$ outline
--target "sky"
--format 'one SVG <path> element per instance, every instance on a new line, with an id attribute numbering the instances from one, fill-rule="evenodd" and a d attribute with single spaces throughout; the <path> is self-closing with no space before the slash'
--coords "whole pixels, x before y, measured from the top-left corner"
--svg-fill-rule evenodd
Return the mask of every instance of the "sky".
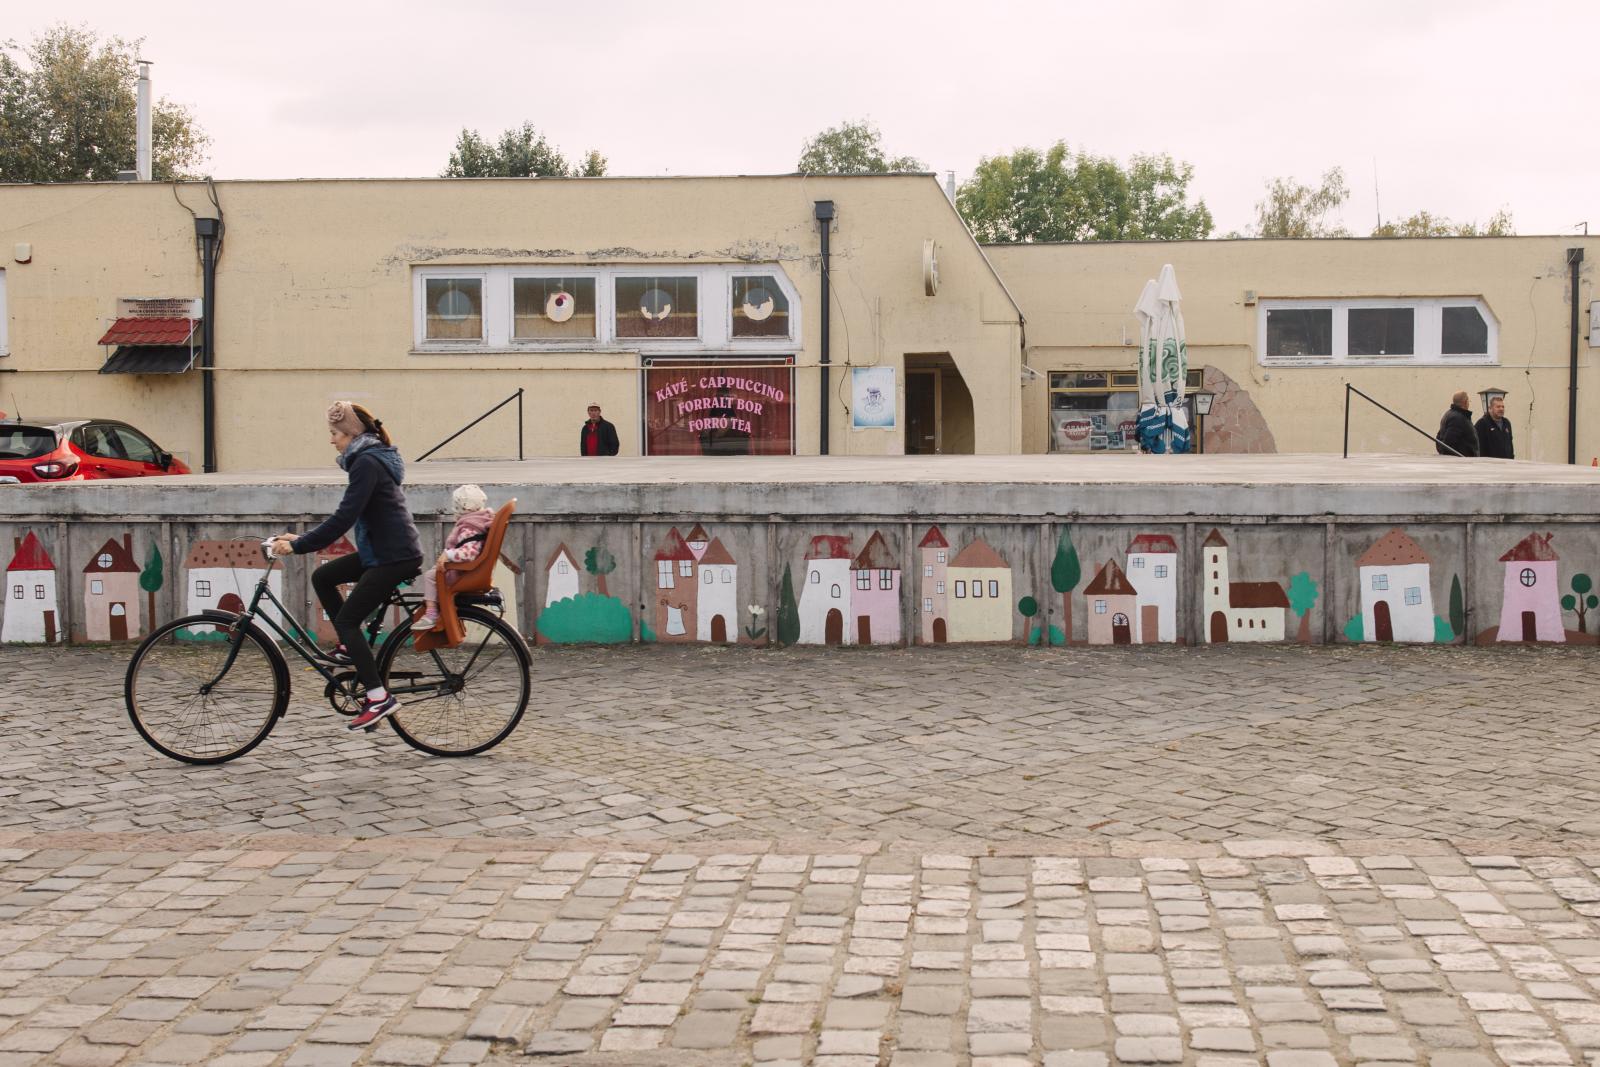
<path id="1" fill-rule="evenodd" d="M 1520 234 L 1600 231 L 1600 4 L 1592 0 L 1323 0 L 1179 0 L 950 3 L 811 0 L 796 4 L 613 0 L 585 3 L 407 0 L 239 5 L 158 0 L 61 0 L 10 12 L 4 34 L 21 43 L 57 20 L 144 42 L 158 94 L 189 106 L 213 139 L 208 166 L 215 178 L 397 177 L 437 175 L 463 126 L 491 135 L 530 120 L 572 159 L 596 147 L 618 176 L 791 172 L 807 137 L 847 119 L 868 119 L 882 130 L 885 148 L 965 179 L 981 158 L 1055 142 L 1124 160 L 1134 153 L 1167 153 L 1194 166 L 1192 189 L 1213 211 L 1218 236 L 1249 226 L 1268 179 L 1285 176 L 1314 185 L 1330 167 L 1343 167 L 1351 192 L 1341 219 L 1354 233 L 1424 210 L 1456 220 L 1481 220 L 1508 208 Z"/>

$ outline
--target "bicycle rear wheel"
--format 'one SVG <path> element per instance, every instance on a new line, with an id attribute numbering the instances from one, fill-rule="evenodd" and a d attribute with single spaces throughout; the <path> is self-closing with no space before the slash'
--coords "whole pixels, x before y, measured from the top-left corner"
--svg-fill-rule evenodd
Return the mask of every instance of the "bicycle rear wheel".
<path id="1" fill-rule="evenodd" d="M 265 738 L 286 708 L 289 691 L 287 672 L 280 655 L 259 632 L 248 628 L 240 636 L 234 624 L 213 617 L 197 615 L 174 620 L 157 628 L 137 648 L 126 672 L 125 699 L 132 724 L 147 743 L 167 757 L 191 764 L 219 764 L 248 753 Z M 237 636 L 243 639 L 229 663 Z"/>
<path id="2" fill-rule="evenodd" d="M 419 653 L 412 647 L 410 621 L 404 622 L 385 644 L 378 667 L 386 688 L 397 697 L 402 707 L 387 720 L 406 743 L 429 754 L 448 757 L 476 755 L 493 747 L 510 735 L 524 714 L 529 700 L 531 659 L 525 643 L 515 629 L 496 615 L 476 608 L 462 607 L 457 611 L 467 637 L 457 648 L 441 648 Z"/>

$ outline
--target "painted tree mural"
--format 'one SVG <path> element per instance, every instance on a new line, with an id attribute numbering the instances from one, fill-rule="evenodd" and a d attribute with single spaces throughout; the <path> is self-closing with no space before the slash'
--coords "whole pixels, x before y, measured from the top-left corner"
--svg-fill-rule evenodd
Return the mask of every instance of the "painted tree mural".
<path id="1" fill-rule="evenodd" d="M 1311 612 L 1317 601 L 1319 594 L 1318 584 L 1311 578 L 1308 572 L 1303 571 L 1291 576 L 1287 592 L 1290 607 L 1300 618 L 1296 639 L 1300 644 L 1310 644 L 1310 628 Z"/>
<path id="2" fill-rule="evenodd" d="M 779 643 L 788 646 L 798 644 L 801 628 L 798 604 L 794 593 L 791 566 L 786 563 L 782 579 L 779 604 L 776 617 L 776 636 Z"/>
<path id="3" fill-rule="evenodd" d="M 1583 573 L 1573 574 L 1571 581 L 1572 594 L 1564 595 L 1561 602 L 1564 611 L 1577 613 L 1578 632 L 1587 634 L 1586 617 L 1588 611 L 1600 606 L 1600 597 L 1593 594 L 1593 579 L 1588 575 Z"/>
<path id="4" fill-rule="evenodd" d="M 1024 645 L 1031 645 L 1036 643 L 1033 628 L 1033 621 L 1039 610 L 1039 605 L 1036 599 L 1030 596 L 1025 596 L 1018 601 L 1018 611 L 1025 619 Z"/>
<path id="5" fill-rule="evenodd" d="M 164 580 L 164 561 L 158 546 L 152 541 L 144 567 L 139 576 L 139 587 L 147 593 L 148 602 L 147 625 L 153 629 L 156 621 L 156 603 L 155 594 L 162 587 Z"/>
<path id="6" fill-rule="evenodd" d="M 589 549 L 585 554 L 584 565 L 586 570 L 596 577 L 598 594 L 603 597 L 609 596 L 606 576 L 616 569 L 617 563 L 616 557 L 601 545 Z"/>
<path id="7" fill-rule="evenodd" d="M 1050 575 L 1052 587 L 1062 598 L 1064 615 L 1062 624 L 1063 644 L 1070 644 L 1072 635 L 1072 615 L 1071 594 L 1081 580 L 1081 565 L 1070 535 L 1070 527 L 1063 526 L 1058 539 L 1057 549 L 1051 565 Z"/>
<path id="8" fill-rule="evenodd" d="M 1463 591 L 1459 574 L 1453 575 L 1449 603 L 1449 624 L 1452 631 L 1452 637 L 1463 637 L 1466 632 L 1466 615 Z"/>

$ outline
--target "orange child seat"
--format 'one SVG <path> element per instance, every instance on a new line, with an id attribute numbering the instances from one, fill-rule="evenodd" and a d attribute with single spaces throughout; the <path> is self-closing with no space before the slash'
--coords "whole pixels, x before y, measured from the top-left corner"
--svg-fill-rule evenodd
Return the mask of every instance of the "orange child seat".
<path id="1" fill-rule="evenodd" d="M 493 588 L 493 572 L 500 555 L 509 520 L 518 502 L 513 498 L 498 509 L 487 531 L 482 550 L 475 559 L 461 562 L 444 562 L 437 566 L 439 598 L 439 620 L 435 629 L 415 635 L 414 647 L 418 652 L 440 647 L 456 647 L 465 640 L 465 629 L 458 616 L 455 598 L 460 595 L 487 592 Z M 413 618 L 413 622 L 422 616 L 423 608 Z"/>

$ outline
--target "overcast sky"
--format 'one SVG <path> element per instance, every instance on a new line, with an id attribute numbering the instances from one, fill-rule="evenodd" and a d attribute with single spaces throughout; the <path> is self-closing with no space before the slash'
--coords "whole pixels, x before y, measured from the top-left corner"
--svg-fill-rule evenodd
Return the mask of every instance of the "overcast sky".
<path id="1" fill-rule="evenodd" d="M 145 42 L 159 94 L 190 106 L 214 139 L 209 166 L 219 179 L 437 175 L 463 125 L 491 134 L 530 119 L 572 158 L 591 146 L 609 157 L 611 174 L 788 173 L 807 136 L 847 118 L 869 118 L 882 128 L 887 149 L 966 178 L 980 157 L 1061 140 L 1098 154 L 1168 152 L 1195 165 L 1195 190 L 1213 210 L 1219 234 L 1248 225 L 1267 178 L 1282 175 L 1313 182 L 1330 166 L 1343 166 L 1353 192 L 1342 221 L 1364 234 L 1376 220 L 1375 184 L 1385 219 L 1423 210 L 1478 221 L 1508 207 L 1520 233 L 1572 233 L 1585 219 L 1600 232 L 1600 2 L 1380 0 L 1095 3 L 917 2 L 704 3 L 687 0 L 572 2 L 192 3 L 172 0 L 62 0 L 11 11 L 4 33 L 22 41 L 57 19 Z"/>

